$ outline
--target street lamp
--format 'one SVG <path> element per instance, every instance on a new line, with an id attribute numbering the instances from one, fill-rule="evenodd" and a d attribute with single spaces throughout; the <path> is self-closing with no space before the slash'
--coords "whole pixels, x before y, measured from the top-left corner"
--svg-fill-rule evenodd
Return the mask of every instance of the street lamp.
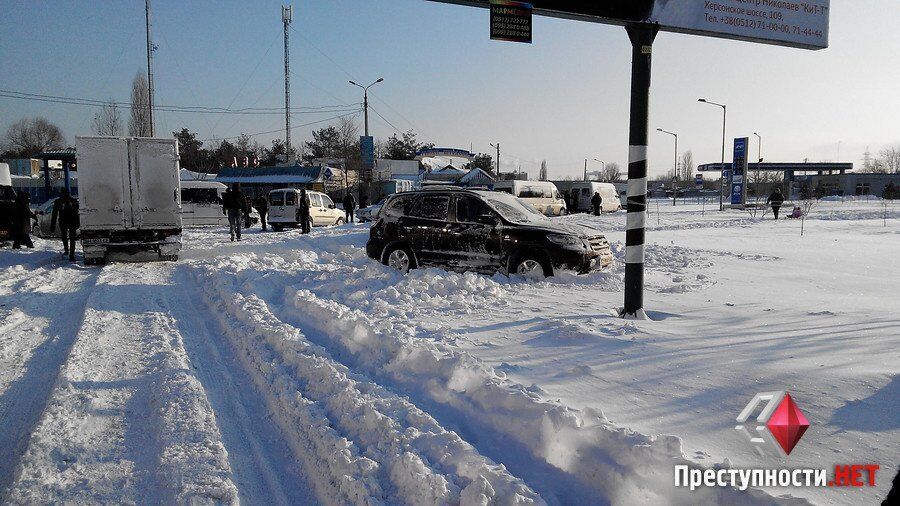
<path id="1" fill-rule="evenodd" d="M 369 137 L 368 114 L 368 105 L 367 92 L 370 87 L 375 85 L 384 81 L 384 78 L 380 78 L 367 86 L 363 86 L 358 84 L 351 80 L 348 82 L 352 85 L 362 88 L 364 91 L 364 114 L 365 136 Z"/>
<path id="2" fill-rule="evenodd" d="M 660 128 L 656 128 L 659 132 L 671 135 L 674 137 L 674 150 L 673 181 L 673 206 L 677 205 L 676 204 L 677 196 L 677 183 L 678 175 L 677 171 L 678 145 L 678 134 L 673 132 L 668 131 Z"/>
<path id="3" fill-rule="evenodd" d="M 721 162 L 720 166 L 722 177 L 721 176 L 720 194 L 720 211 L 724 210 L 724 202 L 723 198 L 724 194 L 725 177 L 725 165 L 724 161 L 725 151 L 726 127 L 726 119 L 727 109 L 726 105 L 709 101 L 704 98 L 697 99 L 699 102 L 721 107 L 723 110 L 722 143 Z"/>
<path id="4" fill-rule="evenodd" d="M 759 197 L 759 190 L 760 170 L 760 166 L 763 160 L 761 156 L 761 149 L 762 141 L 761 136 L 757 132 L 753 132 L 753 135 L 757 137 L 758 141 L 758 159 L 756 171 L 755 192 L 758 201 Z"/>
<path id="5" fill-rule="evenodd" d="M 491 147 L 496 148 L 496 167 L 497 167 L 496 171 L 496 175 L 498 180 L 500 179 L 500 144 L 499 141 L 496 145 L 492 143 L 488 143 Z"/>

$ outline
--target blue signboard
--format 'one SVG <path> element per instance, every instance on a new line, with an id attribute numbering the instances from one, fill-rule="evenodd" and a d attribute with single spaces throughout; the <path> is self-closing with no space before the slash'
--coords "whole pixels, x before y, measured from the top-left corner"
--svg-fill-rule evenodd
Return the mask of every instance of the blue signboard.
<path id="1" fill-rule="evenodd" d="M 732 169 L 729 184 L 731 198 L 730 199 L 731 205 L 741 205 L 745 204 L 746 188 L 746 177 L 748 165 L 747 154 L 747 147 L 750 139 L 746 138 L 734 138 L 734 145 Z"/>
<path id="2" fill-rule="evenodd" d="M 371 136 L 361 136 L 360 139 L 361 161 L 363 168 L 371 170 L 375 168 L 374 138 Z"/>
<path id="3" fill-rule="evenodd" d="M 701 189 L 703 188 L 704 181 L 703 176 L 702 174 L 697 174 L 695 177 L 695 184 L 696 188 Z"/>

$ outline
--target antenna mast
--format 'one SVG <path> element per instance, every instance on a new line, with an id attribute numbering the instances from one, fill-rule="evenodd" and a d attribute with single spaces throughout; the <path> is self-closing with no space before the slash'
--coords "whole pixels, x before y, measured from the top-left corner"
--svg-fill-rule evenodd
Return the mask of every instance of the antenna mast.
<path id="1" fill-rule="evenodd" d="M 291 138 L 290 115 L 290 98 L 289 69 L 289 36 L 288 32 L 289 26 L 292 20 L 293 10 L 293 6 L 282 6 L 282 18 L 284 26 L 284 65 L 285 87 L 285 130 L 286 160 L 289 164 L 291 156 Z"/>
<path id="2" fill-rule="evenodd" d="M 152 53 L 154 49 L 151 39 L 151 13 L 150 0 L 145 0 L 146 31 L 148 83 L 148 99 L 149 121 L 149 136 L 154 137 L 153 102 L 154 95 L 152 65 Z"/>

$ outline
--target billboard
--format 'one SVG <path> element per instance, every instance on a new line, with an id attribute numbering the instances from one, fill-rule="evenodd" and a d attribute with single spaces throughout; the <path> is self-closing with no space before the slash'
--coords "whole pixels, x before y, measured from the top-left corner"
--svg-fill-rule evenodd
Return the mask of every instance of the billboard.
<path id="1" fill-rule="evenodd" d="M 747 154 L 747 148 L 750 140 L 746 138 L 734 138 L 733 161 L 729 185 L 730 201 L 731 205 L 744 205 L 746 193 L 746 178 L 748 165 Z"/>
<path id="2" fill-rule="evenodd" d="M 532 43 L 532 5 L 528 3 L 510 0 L 491 0 L 490 15 L 490 37 L 494 40 L 528 43 Z"/>
<path id="3" fill-rule="evenodd" d="M 535 14 L 619 25 L 636 22 L 658 23 L 661 31 L 665 31 L 740 40 L 808 49 L 821 49 L 828 47 L 830 0 L 805 0 L 801 2 L 792 0 L 596 0 L 592 1 L 576 0 L 531 0 Z M 431 0 L 440 2 L 483 7 L 490 7 L 490 0 Z"/>
<path id="4" fill-rule="evenodd" d="M 374 140 L 373 136 L 361 136 L 360 141 L 361 161 L 363 168 L 370 170 L 374 169 L 375 165 Z"/>

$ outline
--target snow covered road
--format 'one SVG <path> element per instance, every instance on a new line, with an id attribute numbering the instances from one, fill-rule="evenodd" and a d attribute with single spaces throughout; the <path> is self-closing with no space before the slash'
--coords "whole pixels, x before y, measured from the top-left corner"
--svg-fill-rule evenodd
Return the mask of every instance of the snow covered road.
<path id="1" fill-rule="evenodd" d="M 897 215 L 880 228 L 876 208 L 844 208 L 838 216 L 826 204 L 819 220 L 809 220 L 802 240 L 793 222 L 763 222 L 744 213 L 700 213 L 699 208 L 663 209 L 648 236 L 647 306 L 655 321 L 623 321 L 612 316 L 621 302 L 622 266 L 583 277 L 565 275 L 543 282 L 421 269 L 403 276 L 365 257 L 366 226 L 315 229 L 310 236 L 249 232 L 242 243 L 230 243 L 221 229 L 188 230 L 181 263 L 115 264 L 93 269 L 64 263 L 45 240 L 32 252 L 0 252 L 0 502 L 252 503 L 297 504 L 765 504 L 874 502 L 887 492 L 900 445 L 898 413 L 898 298 L 881 274 L 898 270 Z M 881 463 L 878 487 L 862 489 L 695 490 L 673 488 L 674 465 L 768 467 L 784 464 L 760 459 L 733 431 L 733 419 L 750 395 L 768 389 L 789 389 L 813 425 L 787 463 L 792 467 L 826 467 L 842 461 Z M 620 231 L 624 213 L 599 217 L 571 216 Z M 610 232 L 614 247 L 621 254 L 622 233 Z"/>

